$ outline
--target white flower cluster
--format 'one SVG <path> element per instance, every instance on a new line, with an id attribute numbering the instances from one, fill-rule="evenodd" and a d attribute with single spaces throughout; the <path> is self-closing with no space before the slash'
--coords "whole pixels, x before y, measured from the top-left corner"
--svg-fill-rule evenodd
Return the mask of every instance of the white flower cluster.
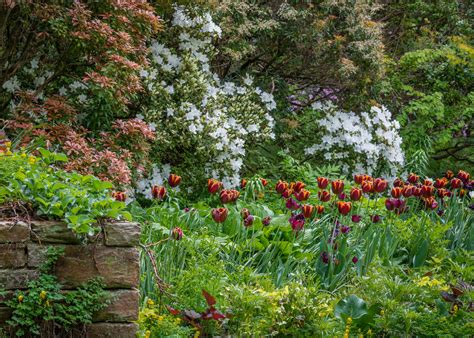
<path id="1" fill-rule="evenodd" d="M 321 139 L 321 142 L 305 149 L 306 155 L 321 154 L 327 162 L 337 160 L 337 163 L 343 163 L 343 172 L 347 174 L 384 174 L 388 176 L 395 176 L 397 172 L 404 163 L 404 155 L 402 149 L 402 139 L 398 133 L 400 126 L 397 120 L 393 120 L 390 111 L 384 107 L 371 107 L 369 112 L 356 113 L 339 111 L 330 101 L 323 104 L 319 103 L 313 104 L 313 109 L 323 111 L 325 117 L 317 121 L 318 126 L 323 127 L 325 132 Z"/>
<path id="2" fill-rule="evenodd" d="M 277 107 L 273 96 L 254 86 L 250 77 L 244 78 L 243 85 L 221 81 L 217 75 L 211 72 L 209 63 L 213 52 L 212 39 L 220 36 L 221 30 L 213 21 L 209 13 L 196 14 L 191 8 L 175 6 L 174 16 L 168 29 L 170 36 L 166 41 L 154 41 L 151 45 L 151 65 L 141 72 L 153 102 L 152 107 L 143 112 L 144 121 L 156 124 L 158 143 L 175 143 L 176 149 L 182 149 L 184 144 L 193 144 L 196 158 L 205 159 L 200 175 L 221 179 L 226 187 L 237 186 L 240 182 L 240 172 L 243 165 L 248 143 L 267 138 L 273 138 L 274 119 L 269 113 Z"/>

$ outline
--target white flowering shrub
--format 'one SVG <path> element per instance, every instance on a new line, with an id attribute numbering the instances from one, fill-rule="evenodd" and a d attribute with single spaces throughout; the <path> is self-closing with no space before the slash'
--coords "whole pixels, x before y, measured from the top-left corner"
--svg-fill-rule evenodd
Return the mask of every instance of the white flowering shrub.
<path id="1" fill-rule="evenodd" d="M 240 184 L 240 172 L 245 160 L 246 148 L 250 143 L 273 137 L 274 122 L 270 112 L 276 108 L 273 96 L 252 85 L 252 79 L 248 77 L 239 84 L 232 82 L 223 82 L 211 70 L 210 64 L 214 51 L 212 41 L 220 36 L 221 31 L 208 13 L 198 13 L 195 9 L 176 6 L 173 17 L 162 39 L 151 44 L 150 65 L 142 70 L 140 74 L 145 83 L 148 94 L 146 98 L 150 101 L 146 109 L 136 118 L 143 119 L 155 128 L 157 137 L 156 148 L 156 159 L 161 163 L 170 163 L 172 171 L 188 176 L 186 182 L 202 183 L 204 178 L 213 177 L 222 180 L 226 188 Z M 139 188 L 144 189 L 142 181 Z"/>
<path id="2" fill-rule="evenodd" d="M 313 109 L 321 111 L 323 117 L 316 122 L 317 128 L 323 131 L 321 141 L 305 149 L 305 155 L 317 155 L 327 161 L 342 165 L 342 169 L 345 174 L 356 174 L 383 175 L 390 177 L 395 176 L 404 163 L 404 155 L 402 149 L 402 139 L 399 134 L 400 124 L 392 118 L 390 111 L 383 106 L 379 108 L 374 106 L 367 112 L 358 113 L 341 111 L 329 101 L 323 104 L 319 103 L 313 105 Z"/>

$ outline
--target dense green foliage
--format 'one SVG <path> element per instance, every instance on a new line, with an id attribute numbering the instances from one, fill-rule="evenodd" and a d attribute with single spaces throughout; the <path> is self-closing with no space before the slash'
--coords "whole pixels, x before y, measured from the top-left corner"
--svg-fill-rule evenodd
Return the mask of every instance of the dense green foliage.
<path id="1" fill-rule="evenodd" d="M 70 228 L 80 235 L 93 234 L 99 230 L 98 224 L 102 219 L 122 217 L 131 220 L 131 214 L 125 210 L 125 203 L 114 200 L 110 195 L 111 183 L 102 181 L 93 176 L 85 176 L 75 173 L 69 173 L 57 168 L 57 163 L 67 161 L 67 157 L 63 154 L 51 153 L 44 149 L 39 149 L 40 157 L 35 156 L 24 153 L 16 153 L 10 156 L 0 153 L 0 205 L 2 205 L 2 217 L 14 217 L 16 212 L 22 217 L 44 217 L 52 219 L 64 219 Z"/>

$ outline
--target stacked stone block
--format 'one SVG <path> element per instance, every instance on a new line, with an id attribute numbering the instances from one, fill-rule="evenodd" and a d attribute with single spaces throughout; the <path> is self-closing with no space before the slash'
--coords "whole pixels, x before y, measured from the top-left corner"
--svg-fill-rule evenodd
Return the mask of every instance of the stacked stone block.
<path id="1" fill-rule="evenodd" d="M 138 319 L 139 285 L 139 253 L 138 248 L 140 233 L 140 226 L 136 223 L 126 222 L 108 223 L 103 226 L 103 231 L 98 237 L 89 239 L 85 245 L 78 238 L 64 223 L 56 221 L 32 221 L 29 225 L 23 222 L 0 221 L 0 288 L 10 291 L 7 297 L 11 296 L 14 290 L 21 289 L 26 289 L 28 281 L 36 278 L 39 274 L 38 268 L 44 260 L 47 248 L 51 246 L 59 246 L 64 248 L 64 255 L 57 261 L 55 273 L 66 292 L 73 289 L 95 277 L 102 277 L 106 288 L 110 294 L 111 303 L 104 309 L 94 315 L 94 323 L 87 326 L 87 337 L 94 338 L 105 337 L 124 338 L 135 337 L 137 326 L 134 322 Z M 11 314 L 10 310 L 4 304 L 5 299 L 0 299 L 0 327 L 4 324 Z"/>

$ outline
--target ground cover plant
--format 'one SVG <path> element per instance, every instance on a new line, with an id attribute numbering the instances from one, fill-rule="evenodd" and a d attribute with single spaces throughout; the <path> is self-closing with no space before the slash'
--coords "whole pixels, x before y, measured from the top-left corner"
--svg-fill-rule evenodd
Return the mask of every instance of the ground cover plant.
<path id="1" fill-rule="evenodd" d="M 140 313 L 137 321 L 139 337 L 187 336 L 332 336 L 469 336 L 473 330 L 473 135 L 474 60 L 472 6 L 466 1 L 288 1 L 236 1 L 140 0 L 71 1 L 60 5 L 55 1 L 9 1 L 0 4 L 0 217 L 11 219 L 29 217 L 64 220 L 82 239 L 97 233 L 104 218 L 135 220 L 141 224 Z"/>

